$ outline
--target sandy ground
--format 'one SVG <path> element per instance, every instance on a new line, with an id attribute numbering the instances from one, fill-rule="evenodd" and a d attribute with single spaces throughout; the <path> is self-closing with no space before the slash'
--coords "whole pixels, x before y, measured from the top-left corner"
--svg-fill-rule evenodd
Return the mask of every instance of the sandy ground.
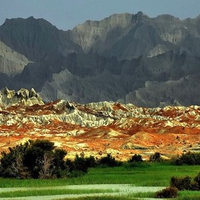
<path id="1" fill-rule="evenodd" d="M 76 189 L 74 190 L 81 189 L 107 189 L 112 190 L 114 191 L 109 193 L 107 192 L 103 193 L 83 194 L 75 194 L 57 195 L 39 196 L 25 197 L 5 198 L 0 198 L 0 200 L 54 200 L 66 198 L 76 198 L 88 196 L 98 196 L 105 195 L 112 196 L 127 195 L 132 193 L 143 192 L 155 192 L 160 190 L 164 188 L 162 187 L 143 187 L 135 186 L 127 184 L 96 184 L 91 185 L 69 185 L 65 186 L 49 187 L 36 188 L 32 187 L 14 188 L 0 188 L 0 194 L 1 192 L 18 191 L 37 190 L 42 190 L 47 189 L 51 190 L 52 189 Z M 153 200 L 152 198 L 148 198 L 148 200 Z"/>

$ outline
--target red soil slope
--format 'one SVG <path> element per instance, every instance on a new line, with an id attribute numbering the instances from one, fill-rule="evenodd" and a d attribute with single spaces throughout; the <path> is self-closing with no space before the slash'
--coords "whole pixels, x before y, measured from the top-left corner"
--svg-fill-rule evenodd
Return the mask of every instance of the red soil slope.
<path id="1" fill-rule="evenodd" d="M 160 152 L 165 158 L 182 154 L 184 152 L 200 150 L 200 107 L 196 106 L 186 107 L 145 108 L 139 108 L 129 104 L 124 104 L 103 102 L 84 105 L 69 103 L 62 100 L 42 105 L 24 106 L 20 104 L 6 108 L 1 105 L 0 112 L 0 152 L 8 150 L 8 147 L 12 147 L 29 139 L 47 139 L 54 142 L 56 146 L 66 149 L 68 153 L 68 157 L 73 157 L 77 154 L 83 153 L 87 156 L 92 155 L 99 157 L 108 153 L 120 160 L 126 160 L 135 154 L 140 154 L 147 159 L 156 152 Z"/>

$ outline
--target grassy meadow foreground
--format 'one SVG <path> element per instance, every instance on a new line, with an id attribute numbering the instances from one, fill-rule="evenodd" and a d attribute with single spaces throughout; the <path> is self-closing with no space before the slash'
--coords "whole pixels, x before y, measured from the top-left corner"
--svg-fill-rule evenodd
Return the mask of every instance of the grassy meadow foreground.
<path id="1" fill-rule="evenodd" d="M 170 178 L 174 176 L 181 177 L 189 176 L 193 177 L 199 173 L 199 166 L 194 166 L 182 165 L 180 166 L 172 165 L 168 162 L 153 163 L 147 162 L 138 163 L 132 164 L 125 163 L 120 166 L 116 167 L 104 167 L 90 168 L 86 174 L 82 176 L 72 178 L 54 179 L 25 179 L 23 180 L 3 178 L 0 179 L 0 188 L 4 190 L 0 194 L 0 198 L 7 197 L 37 196 L 49 195 L 68 194 L 86 194 L 84 195 L 91 194 L 89 195 L 95 194 L 91 197 L 79 197 L 78 199 L 82 200 L 86 200 L 94 199 L 98 200 L 115 199 L 119 200 L 132 199 L 138 199 L 135 197 L 150 197 L 154 197 L 155 192 L 144 192 L 140 193 L 118 195 L 115 196 L 116 190 L 102 189 L 93 189 L 95 190 L 87 189 L 74 189 L 76 190 L 68 189 L 56 189 L 57 186 L 75 185 L 100 184 L 129 184 L 134 187 L 135 186 L 158 186 L 167 187 L 169 186 Z M 179 191 L 177 199 L 186 200 L 191 200 L 199 199 L 200 195 L 198 191 Z M 31 189 L 24 192 L 23 190 L 19 190 L 11 192 L 10 191 L 6 192 L 6 188 L 23 188 L 26 187 L 30 187 Z M 103 196 L 97 196 L 96 197 L 97 193 L 107 193 Z M 33 187 L 36 188 L 40 188 L 40 190 L 36 189 L 34 191 Z M 51 190 L 47 189 L 51 187 Z"/>
<path id="2" fill-rule="evenodd" d="M 116 160 L 110 153 L 98 159 L 92 156 L 86 157 L 83 155 L 77 155 L 73 160 L 65 159 L 66 151 L 62 149 L 55 148 L 54 143 L 47 140 L 41 140 L 31 141 L 9 148 L 9 152 L 2 152 L 0 162 L 0 199 L 11 199 L 15 197 L 20 198 L 20 200 L 28 200 L 32 197 L 47 199 L 63 199 L 76 198 L 80 199 L 95 198 L 112 199 L 118 196 L 118 200 L 123 199 L 150 198 L 157 197 L 161 198 L 165 197 L 177 197 L 177 199 L 184 199 L 185 197 L 193 199 L 199 199 L 200 181 L 199 164 L 200 166 L 200 153 L 187 153 L 167 161 L 163 159 L 161 154 L 158 152 L 150 156 L 148 160 L 143 160 L 142 156 L 138 154 L 133 155 L 129 160 L 123 162 Z"/>

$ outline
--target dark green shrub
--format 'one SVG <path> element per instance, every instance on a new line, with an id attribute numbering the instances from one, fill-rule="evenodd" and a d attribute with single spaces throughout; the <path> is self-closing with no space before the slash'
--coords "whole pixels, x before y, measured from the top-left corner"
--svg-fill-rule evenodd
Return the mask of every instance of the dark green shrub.
<path id="1" fill-rule="evenodd" d="M 111 167 L 119 166 L 121 164 L 119 162 L 115 160 L 115 158 L 110 155 L 112 154 L 107 154 L 107 156 L 105 157 L 100 158 L 98 162 L 98 163 L 100 166 Z"/>
<path id="2" fill-rule="evenodd" d="M 176 198 L 178 193 L 178 189 L 175 187 L 168 187 L 170 188 L 166 188 L 160 191 L 156 192 L 155 197 L 158 198 Z"/>
<path id="3" fill-rule="evenodd" d="M 93 167 L 97 166 L 97 162 L 95 158 L 93 157 L 95 156 L 89 156 L 91 157 L 87 157 L 85 158 L 87 167 L 90 168 L 88 167 Z"/>
<path id="4" fill-rule="evenodd" d="M 191 177 L 187 176 L 183 178 L 172 177 L 170 181 L 170 185 L 171 187 L 175 187 L 179 189 L 177 190 L 190 190 L 192 186 L 192 182 Z"/>
<path id="5" fill-rule="evenodd" d="M 57 167 L 53 161 L 55 160 L 54 143 L 47 140 L 38 140 L 34 141 L 30 141 L 30 143 L 25 152 L 24 153 L 23 161 L 25 166 L 27 167 L 31 174 L 31 177 L 36 178 L 50 178 L 54 176 L 53 169 L 53 168 Z"/>
<path id="6" fill-rule="evenodd" d="M 135 156 L 134 154 L 130 160 L 128 160 L 129 163 L 138 162 L 142 162 L 143 160 L 141 155 L 135 154 Z"/>
<path id="7" fill-rule="evenodd" d="M 81 156 L 80 158 L 77 154 L 76 157 L 73 163 L 73 170 L 71 171 L 79 171 L 85 173 L 88 171 L 87 160 L 83 157 Z"/>
<path id="8" fill-rule="evenodd" d="M 66 154 L 66 151 L 59 149 L 55 149 L 54 143 L 47 140 L 38 140 L 34 141 L 30 140 L 23 144 L 17 145 L 16 147 L 10 148 L 8 153 L 3 152 L 0 160 L 1 164 L 0 169 L 0 176 L 4 177 L 21 178 L 49 178 L 60 177 L 63 173 L 60 171 L 67 171 L 68 167 L 65 165 L 64 158 Z"/>
<path id="9" fill-rule="evenodd" d="M 191 190 L 200 190 L 200 173 L 198 173 L 196 177 L 195 176 L 194 181 L 191 186 Z"/>
<path id="10" fill-rule="evenodd" d="M 67 154 L 67 152 L 65 150 L 61 149 L 55 149 L 54 154 L 53 165 L 57 167 L 56 168 L 55 170 L 65 170 L 66 168 L 67 167 L 65 162 L 64 159 Z"/>
<path id="11" fill-rule="evenodd" d="M 194 180 L 200 187 L 200 173 L 198 173 L 198 174 L 194 179 Z"/>
<path id="12" fill-rule="evenodd" d="M 52 151 L 55 147 L 53 142 L 46 140 L 34 140 L 36 141 L 31 141 L 31 144 L 32 148 L 37 147 L 35 148 L 39 148 L 45 151 Z"/>
<path id="13" fill-rule="evenodd" d="M 184 154 L 179 158 L 176 160 L 175 159 L 175 164 L 180 165 L 184 164 L 191 165 L 200 165 L 200 153 L 193 153 L 189 152 L 185 154 Z"/>
<path id="14" fill-rule="evenodd" d="M 196 191 L 200 190 L 200 186 L 197 182 L 193 182 L 192 181 L 190 190 L 195 191 Z"/>
<path id="15" fill-rule="evenodd" d="M 12 148 L 9 148 L 9 152 L 8 153 L 4 152 L 1 153 L 1 157 L 0 161 L 1 163 L 0 172 L 0 176 L 4 177 L 21 178 L 25 178 L 29 177 L 29 173 L 27 172 L 27 168 L 23 163 L 23 157 L 24 153 L 27 149 L 28 144 L 26 143 L 23 145 L 18 145 Z"/>
<path id="16" fill-rule="evenodd" d="M 93 156 L 87 157 L 82 156 L 84 155 L 79 156 L 77 154 L 74 160 L 75 161 L 70 161 L 72 160 L 67 159 L 65 164 L 68 166 L 68 173 L 69 171 L 68 177 L 76 177 L 80 175 L 82 175 L 86 173 L 87 173 L 89 167 L 95 167 L 97 164 L 95 158 Z"/>
<path id="17" fill-rule="evenodd" d="M 162 161 L 161 154 L 158 152 L 156 152 L 156 153 L 150 156 L 150 161 L 153 162 L 161 162 Z"/>
<path id="18" fill-rule="evenodd" d="M 175 187 L 179 189 L 180 190 L 200 190 L 200 172 L 192 181 L 191 177 L 187 176 L 183 178 L 172 177 L 170 181 L 170 185 L 171 187 Z"/>

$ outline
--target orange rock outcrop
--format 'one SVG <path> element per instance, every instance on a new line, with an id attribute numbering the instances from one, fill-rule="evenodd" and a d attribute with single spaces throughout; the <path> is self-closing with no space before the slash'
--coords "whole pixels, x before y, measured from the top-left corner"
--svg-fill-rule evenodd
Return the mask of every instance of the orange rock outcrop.
<path id="1" fill-rule="evenodd" d="M 12 147 L 25 141 L 31 139 L 47 139 L 54 142 L 56 146 L 67 150 L 69 158 L 84 152 L 85 157 L 91 155 L 98 157 L 110 153 L 119 160 L 126 160 L 135 154 L 140 154 L 147 159 L 156 152 L 160 152 L 163 157 L 168 158 L 190 151 L 194 152 L 200 150 L 200 106 L 183 107 L 179 106 L 175 107 L 153 108 L 143 108 L 137 107 L 131 104 L 123 104 L 111 102 L 104 102 L 85 104 L 86 105 L 72 103 L 62 100 L 56 101 L 41 105 L 35 105 L 29 106 L 21 104 L 13 105 L 9 107 L 0 106 L 0 152 L 8 150 L 8 147 Z"/>

